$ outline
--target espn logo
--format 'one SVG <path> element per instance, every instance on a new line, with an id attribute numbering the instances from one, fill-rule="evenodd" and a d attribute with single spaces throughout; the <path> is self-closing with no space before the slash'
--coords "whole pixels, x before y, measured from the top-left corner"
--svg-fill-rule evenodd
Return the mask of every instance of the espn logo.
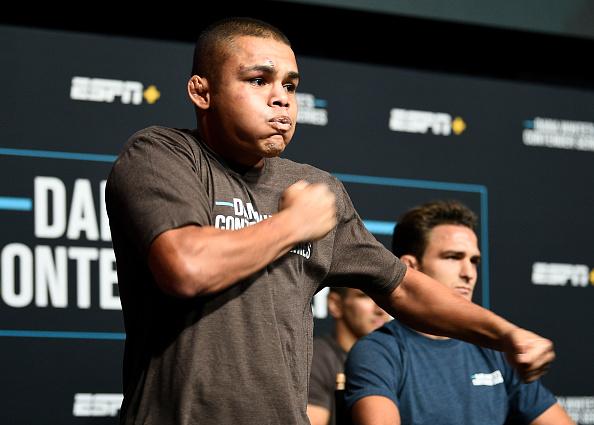
<path id="1" fill-rule="evenodd" d="M 145 91 L 143 84 L 137 81 L 125 81 L 112 79 L 81 77 L 83 76 L 74 76 L 71 82 L 70 97 L 72 100 L 114 103 L 118 97 L 122 104 L 127 104 L 138 105 L 142 104 L 144 98 L 148 104 L 153 104 L 159 99 L 161 95 L 158 89 L 154 85 L 150 85 Z"/>
<path id="2" fill-rule="evenodd" d="M 451 115 L 446 113 L 395 108 L 390 110 L 389 129 L 393 131 L 400 132 L 427 134 L 430 130 L 433 135 L 449 136 L 453 132 L 457 135 L 461 134 L 466 128 L 466 123 L 459 117 L 453 119 Z"/>
<path id="3" fill-rule="evenodd" d="M 532 283 L 536 285 L 566 286 L 569 282 L 573 287 L 584 287 L 588 286 L 589 281 L 594 279 L 594 273 L 591 274 L 588 265 L 555 263 L 535 262 L 532 268 Z"/>
<path id="4" fill-rule="evenodd" d="M 73 415 L 76 417 L 112 417 L 117 415 L 123 399 L 123 394 L 95 393 L 97 394 L 85 393 L 78 393 L 74 395 Z"/>

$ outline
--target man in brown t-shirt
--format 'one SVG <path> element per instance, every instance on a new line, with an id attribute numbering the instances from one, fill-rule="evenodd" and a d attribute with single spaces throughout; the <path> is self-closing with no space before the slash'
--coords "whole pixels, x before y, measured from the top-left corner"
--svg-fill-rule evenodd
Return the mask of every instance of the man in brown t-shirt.
<path id="1" fill-rule="evenodd" d="M 278 158 L 293 136 L 297 115 L 296 88 L 299 81 L 298 67 L 289 42 L 281 32 L 266 23 L 242 18 L 219 22 L 206 29 L 197 42 L 192 76 L 188 83 L 188 95 L 196 110 L 198 129 L 193 131 L 154 127 L 140 131 L 130 139 L 114 165 L 107 184 L 106 195 L 127 338 L 124 359 L 124 399 L 119 421 L 124 424 L 307 424 L 306 406 L 313 323 L 310 300 L 320 287 L 352 281 L 403 322 L 422 331 L 450 336 L 504 351 L 525 379 L 532 380 L 543 374 L 554 357 L 551 342 L 476 306 L 419 272 L 407 268 L 368 233 L 340 182 L 324 171 Z"/>

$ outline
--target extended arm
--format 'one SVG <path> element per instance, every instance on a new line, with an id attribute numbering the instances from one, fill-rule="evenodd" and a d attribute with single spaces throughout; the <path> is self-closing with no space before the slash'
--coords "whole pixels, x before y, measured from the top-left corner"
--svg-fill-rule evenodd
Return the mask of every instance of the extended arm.
<path id="1" fill-rule="evenodd" d="M 551 341 L 516 326 L 486 309 L 470 302 L 436 281 L 420 272 L 409 268 L 401 284 L 388 296 L 376 296 L 376 301 L 386 310 L 411 327 L 420 331 L 464 340 L 475 344 L 505 352 L 509 360 L 516 368 L 525 381 L 530 382 L 544 374 L 555 357 Z"/>

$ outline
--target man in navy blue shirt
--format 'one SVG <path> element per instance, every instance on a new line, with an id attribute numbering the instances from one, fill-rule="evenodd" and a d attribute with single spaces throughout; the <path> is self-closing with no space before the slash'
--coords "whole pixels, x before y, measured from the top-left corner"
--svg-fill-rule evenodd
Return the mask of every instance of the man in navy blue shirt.
<path id="1" fill-rule="evenodd" d="M 459 425 L 464 424 L 499 425 L 513 423 L 537 425 L 567 425 L 573 422 L 554 397 L 538 380 L 528 384 L 523 382 L 501 353 L 454 339 L 416 332 L 395 319 L 379 330 L 360 340 L 350 352 L 346 367 L 347 379 L 347 404 L 351 409 L 354 424 L 362 425 L 403 424 Z M 474 228 L 477 220 L 473 212 L 458 202 L 434 202 L 410 210 L 399 221 L 394 233 L 392 250 L 408 267 L 421 271 L 452 289 L 462 297 L 471 300 L 477 276 L 480 253 Z"/>

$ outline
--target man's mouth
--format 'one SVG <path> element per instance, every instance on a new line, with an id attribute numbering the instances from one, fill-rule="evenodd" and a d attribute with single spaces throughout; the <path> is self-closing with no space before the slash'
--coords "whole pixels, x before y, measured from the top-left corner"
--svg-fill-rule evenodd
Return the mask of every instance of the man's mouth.
<path id="1" fill-rule="evenodd" d="M 277 116 L 269 120 L 270 125 L 276 130 L 281 132 L 285 132 L 291 129 L 293 123 L 290 117 L 282 115 L 283 116 Z"/>
<path id="2" fill-rule="evenodd" d="M 456 291 L 462 295 L 466 296 L 470 294 L 470 289 L 465 287 L 456 287 L 455 290 Z"/>

